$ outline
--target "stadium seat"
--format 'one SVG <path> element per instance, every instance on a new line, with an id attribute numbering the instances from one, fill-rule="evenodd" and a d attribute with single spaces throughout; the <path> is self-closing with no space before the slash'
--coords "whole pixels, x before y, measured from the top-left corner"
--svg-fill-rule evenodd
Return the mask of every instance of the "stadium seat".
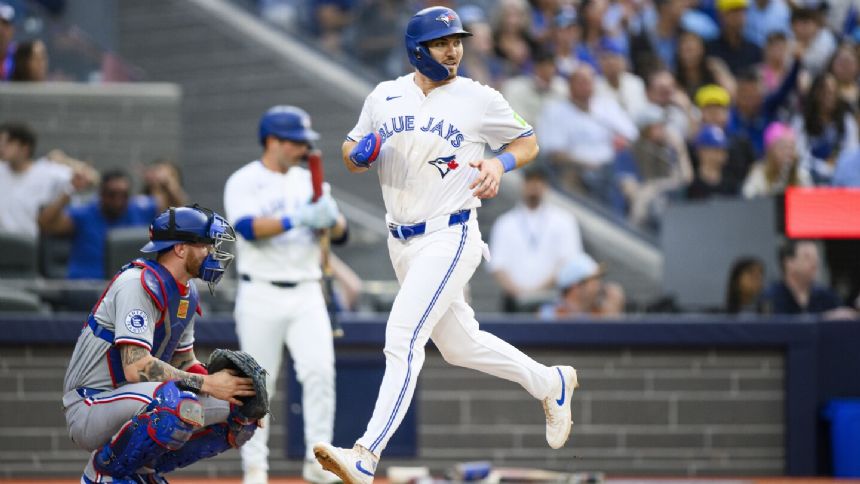
<path id="1" fill-rule="evenodd" d="M 37 243 L 35 238 L 26 235 L 8 232 L 0 232 L 0 247 L 4 247 L 0 254 L 0 277 L 7 278 L 32 278 L 38 275 L 37 268 Z"/>
<path id="2" fill-rule="evenodd" d="M 71 246 L 71 240 L 66 238 L 41 235 L 38 246 L 38 263 L 39 271 L 45 278 L 52 279 L 64 279 L 67 275 L 67 267 Z"/>
<path id="3" fill-rule="evenodd" d="M 110 277 L 124 265 L 129 261 L 143 256 L 139 249 L 148 242 L 149 238 L 148 227 L 126 227 L 122 228 L 111 229 L 108 233 L 105 248 L 104 260 L 106 277 Z"/>
<path id="4" fill-rule="evenodd" d="M 29 292 L 9 287 L 0 286 L 0 312 L 49 313 L 47 306 L 40 299 L 37 295 Z"/>

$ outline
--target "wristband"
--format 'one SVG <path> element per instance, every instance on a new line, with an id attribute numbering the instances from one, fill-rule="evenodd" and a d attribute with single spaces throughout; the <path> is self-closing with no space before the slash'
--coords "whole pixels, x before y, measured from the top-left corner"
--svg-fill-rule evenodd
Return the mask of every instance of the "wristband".
<path id="1" fill-rule="evenodd" d="M 513 154 L 509 152 L 504 152 L 496 157 L 501 161 L 505 171 L 506 172 L 513 171 L 516 167 L 516 160 Z"/>
<path id="2" fill-rule="evenodd" d="M 293 226 L 291 219 L 287 216 L 286 216 L 281 219 L 281 221 L 282 227 L 285 232 L 290 230 Z"/>

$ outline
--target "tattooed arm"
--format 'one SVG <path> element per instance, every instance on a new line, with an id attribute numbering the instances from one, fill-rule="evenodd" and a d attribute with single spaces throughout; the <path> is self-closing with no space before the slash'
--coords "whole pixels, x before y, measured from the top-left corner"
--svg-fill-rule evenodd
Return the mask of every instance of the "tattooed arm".
<path id="1" fill-rule="evenodd" d="M 152 356 L 146 348 L 137 345 L 121 344 L 120 349 L 124 374 L 128 383 L 176 381 L 187 388 L 196 389 L 197 393 L 209 394 L 214 397 L 234 404 L 242 405 L 236 397 L 249 396 L 254 394 L 252 382 L 250 378 L 239 377 L 226 370 L 210 375 L 203 375 L 186 372 Z M 197 360 L 192 358 L 192 364 Z M 188 356 L 195 356 L 191 352 Z"/>
<path id="2" fill-rule="evenodd" d="M 171 380 L 176 380 L 181 384 L 198 392 L 203 391 L 204 382 L 203 375 L 191 374 L 171 365 L 152 356 L 146 348 L 135 345 L 121 345 L 121 354 L 124 372 L 127 381 L 134 383 L 141 382 L 159 382 Z"/>

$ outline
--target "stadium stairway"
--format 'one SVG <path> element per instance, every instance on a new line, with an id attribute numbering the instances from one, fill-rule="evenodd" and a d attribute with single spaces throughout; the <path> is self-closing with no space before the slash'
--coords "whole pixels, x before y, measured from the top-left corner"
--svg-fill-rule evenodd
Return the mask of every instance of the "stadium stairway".
<path id="1" fill-rule="evenodd" d="M 384 211 L 377 179 L 375 175 L 353 176 L 340 166 L 340 145 L 357 118 L 362 102 L 372 85 L 299 41 L 269 26 L 232 3 L 221 0 L 154 0 L 146 2 L 120 2 L 118 8 L 119 51 L 122 57 L 145 70 L 148 81 L 172 82 L 181 86 L 183 97 L 181 116 L 181 160 L 186 187 L 195 202 L 221 209 L 223 184 L 232 171 L 260 155 L 255 133 L 260 114 L 274 104 L 299 104 L 313 116 L 314 128 L 323 135 L 319 145 L 326 161 L 326 176 L 342 209 L 355 227 L 353 242 L 337 252 L 365 280 L 394 279 L 385 247 Z M 647 301 L 659 293 L 660 256 L 656 249 L 563 197 L 556 198 L 580 219 L 586 244 L 597 259 L 607 261 L 612 278 L 620 282 L 634 301 Z M 477 311 L 496 311 L 499 307 L 500 290 L 484 268 L 479 268 L 471 284 L 472 301 Z M 507 177 L 505 190 L 482 208 L 480 222 L 485 241 L 495 218 L 516 203 L 518 178 Z"/>

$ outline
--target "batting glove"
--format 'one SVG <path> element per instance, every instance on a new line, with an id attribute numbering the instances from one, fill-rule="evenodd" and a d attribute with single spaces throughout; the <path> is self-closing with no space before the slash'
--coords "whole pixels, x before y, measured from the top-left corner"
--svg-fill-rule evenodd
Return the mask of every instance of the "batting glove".
<path id="1" fill-rule="evenodd" d="M 350 153 L 349 158 L 355 166 L 369 168 L 372 163 L 377 159 L 383 142 L 381 135 L 377 132 L 372 132 L 362 138 L 354 147 Z"/>
<path id="2" fill-rule="evenodd" d="M 320 198 L 317 202 L 307 204 L 299 208 L 295 216 L 295 221 L 299 224 L 312 229 L 322 229 L 329 228 L 335 225 L 340 212 L 334 199 L 327 195 Z"/>

